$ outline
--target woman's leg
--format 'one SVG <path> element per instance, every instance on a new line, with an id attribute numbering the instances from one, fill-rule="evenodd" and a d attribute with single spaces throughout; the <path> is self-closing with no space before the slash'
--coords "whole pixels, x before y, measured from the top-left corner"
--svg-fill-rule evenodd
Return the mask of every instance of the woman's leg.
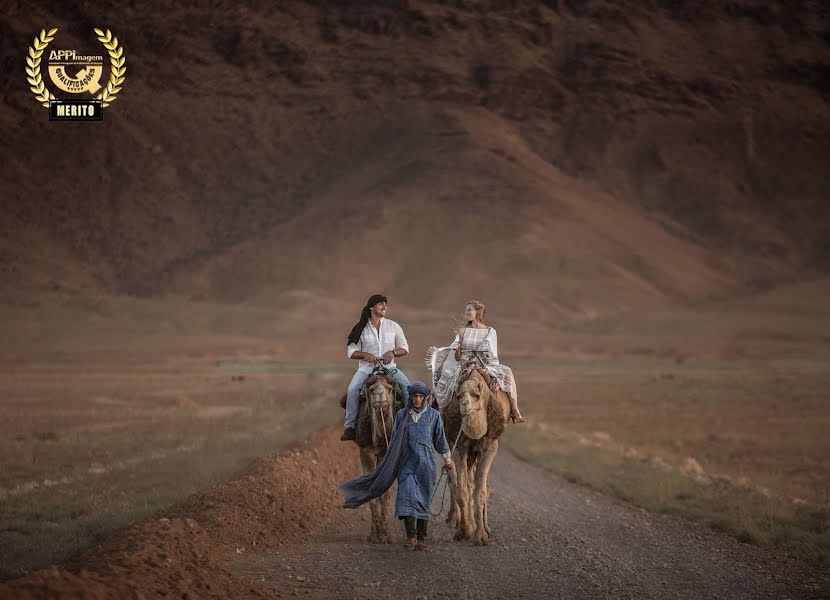
<path id="1" fill-rule="evenodd" d="M 497 386 L 502 388 L 508 395 L 511 408 L 511 417 L 515 423 L 521 423 L 525 421 L 520 412 L 518 407 L 516 382 L 511 368 L 505 365 L 499 365 L 498 369 L 500 372 L 501 377 L 496 379 L 501 384 L 503 381 L 503 385 Z"/>
<path id="2" fill-rule="evenodd" d="M 511 418 L 517 423 L 521 423 L 525 421 L 520 412 L 519 412 L 517 400 L 513 395 L 507 394 L 510 400 L 511 412 Z"/>

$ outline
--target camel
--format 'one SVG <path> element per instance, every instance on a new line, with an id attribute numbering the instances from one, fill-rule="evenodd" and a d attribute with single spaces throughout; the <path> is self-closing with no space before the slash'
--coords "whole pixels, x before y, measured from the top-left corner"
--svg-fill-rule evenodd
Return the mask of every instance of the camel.
<path id="1" fill-rule="evenodd" d="M 472 537 L 474 545 L 488 545 L 492 540 L 487 514 L 487 501 L 489 493 L 489 470 L 497 453 L 500 435 L 504 432 L 510 413 L 510 403 L 508 395 L 502 390 L 493 391 L 490 386 L 495 383 L 485 369 L 470 368 L 466 370 L 456 396 L 444 407 L 443 415 L 447 440 L 455 440 L 460 428 L 461 432 L 453 459 L 457 465 L 451 481 L 451 508 L 447 521 L 456 531 L 454 540 L 466 540 Z"/>
<path id="2" fill-rule="evenodd" d="M 374 375 L 366 381 L 366 401 L 361 401 L 358 416 L 355 441 L 360 448 L 360 459 L 364 475 L 372 472 L 386 453 L 391 435 L 396 411 L 394 404 L 393 382 L 388 381 L 384 376 Z M 391 491 L 387 491 L 380 497 L 370 501 L 371 519 L 371 530 L 368 539 L 369 543 L 393 543 L 388 524 L 392 510 Z"/>

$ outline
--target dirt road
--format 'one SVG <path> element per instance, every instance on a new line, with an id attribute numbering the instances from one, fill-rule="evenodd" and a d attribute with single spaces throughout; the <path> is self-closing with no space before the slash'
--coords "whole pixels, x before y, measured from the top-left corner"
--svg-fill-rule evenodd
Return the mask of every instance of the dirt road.
<path id="1" fill-rule="evenodd" d="M 277 552 L 238 557 L 231 565 L 240 575 L 282 595 L 312 598 L 668 598 L 830 598 L 827 575 L 798 562 L 774 556 L 759 548 L 671 516 L 650 513 L 583 488 L 525 463 L 503 449 L 496 459 L 491 475 L 490 516 L 495 543 L 485 548 L 454 542 L 442 516 L 431 523 L 429 552 L 408 552 L 399 545 L 373 545 L 366 543 L 368 508 L 340 512 L 304 543 L 287 546 Z M 392 529 L 402 542 L 402 526 L 396 521 Z"/>

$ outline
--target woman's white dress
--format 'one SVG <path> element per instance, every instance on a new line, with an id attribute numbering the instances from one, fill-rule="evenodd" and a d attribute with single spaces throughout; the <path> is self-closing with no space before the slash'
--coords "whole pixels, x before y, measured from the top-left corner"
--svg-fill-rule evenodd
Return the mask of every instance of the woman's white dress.
<path id="1" fill-rule="evenodd" d="M 455 361 L 455 351 L 459 342 L 458 335 L 450 346 L 442 348 L 434 348 L 428 360 L 432 371 L 435 397 L 439 406 L 443 407 L 451 400 L 456 389 L 463 369 L 470 361 L 487 369 L 489 373 L 497 379 L 500 388 L 517 401 L 517 390 L 512 370 L 499 362 L 496 330 L 491 327 L 487 328 L 466 328 L 462 348 L 460 361 Z"/>

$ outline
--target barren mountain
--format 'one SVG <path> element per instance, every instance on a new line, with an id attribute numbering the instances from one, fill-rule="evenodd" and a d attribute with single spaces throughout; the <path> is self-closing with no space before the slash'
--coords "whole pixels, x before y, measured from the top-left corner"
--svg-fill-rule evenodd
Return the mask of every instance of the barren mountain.
<path id="1" fill-rule="evenodd" d="M 618 2 L 424 1 L 214 2 L 211 10 L 183 7 L 181 3 L 66 2 L 37 4 L 6 0 L 0 21 L 3 158 L 0 168 L 0 215 L 3 299 L 14 304 L 36 294 L 118 293 L 240 300 L 271 291 L 303 290 L 363 298 L 368 288 L 386 290 L 414 306 L 450 307 L 474 293 L 515 310 L 567 319 L 612 313 L 619 309 L 721 297 L 819 276 L 830 268 L 827 158 L 830 137 L 828 11 L 822 2 Z M 56 46 L 94 49 L 93 27 L 111 28 L 122 43 L 127 65 L 126 83 L 101 123 L 52 123 L 27 87 L 24 71 L 26 49 L 38 30 L 59 27 Z"/>

